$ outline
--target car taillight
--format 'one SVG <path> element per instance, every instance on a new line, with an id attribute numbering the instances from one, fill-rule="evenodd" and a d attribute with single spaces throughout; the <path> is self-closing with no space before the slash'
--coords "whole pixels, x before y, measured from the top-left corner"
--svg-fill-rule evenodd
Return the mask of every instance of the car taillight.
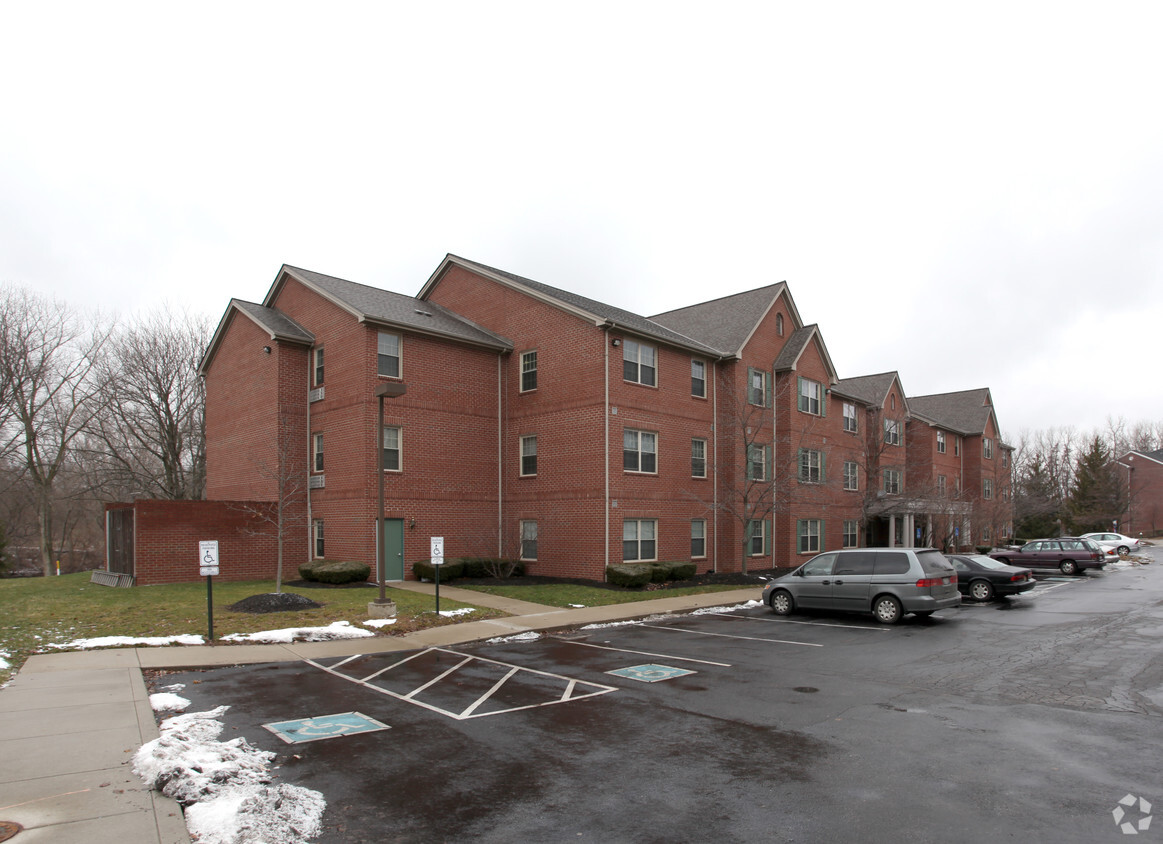
<path id="1" fill-rule="evenodd" d="M 919 579 L 916 583 L 916 588 L 930 588 L 947 584 L 953 584 L 957 583 L 957 575 L 953 574 L 943 578 L 925 578 Z"/>
<path id="2" fill-rule="evenodd" d="M 1011 582 L 1019 582 L 1024 581 L 1027 579 L 1026 575 L 1023 573 L 1015 575 L 1010 578 Z"/>

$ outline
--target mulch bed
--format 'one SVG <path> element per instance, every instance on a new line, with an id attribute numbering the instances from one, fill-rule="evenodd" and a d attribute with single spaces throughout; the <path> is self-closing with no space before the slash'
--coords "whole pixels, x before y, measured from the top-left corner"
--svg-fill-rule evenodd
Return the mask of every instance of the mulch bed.
<path id="1" fill-rule="evenodd" d="M 611 583 L 577 578 L 559 578 L 530 575 L 508 578 L 457 578 L 448 585 L 503 585 L 510 586 L 566 584 L 629 592 L 663 590 L 708 585 L 738 586 L 744 588 L 753 586 L 762 587 L 767 580 L 787 573 L 790 569 L 778 569 L 751 570 L 746 575 L 738 572 L 722 573 L 706 572 L 687 580 L 650 583 L 643 587 L 635 588 L 618 586 Z"/>

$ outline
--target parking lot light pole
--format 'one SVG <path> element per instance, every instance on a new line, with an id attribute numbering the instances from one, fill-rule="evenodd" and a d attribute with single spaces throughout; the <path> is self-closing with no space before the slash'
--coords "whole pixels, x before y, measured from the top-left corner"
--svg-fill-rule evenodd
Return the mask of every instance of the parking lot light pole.
<path id="1" fill-rule="evenodd" d="M 378 399 L 377 457 L 378 473 L 377 548 L 377 561 L 379 588 L 379 597 L 376 604 L 390 604 L 386 596 L 386 554 L 384 532 L 384 510 L 385 506 L 384 493 L 384 441 L 383 437 L 384 423 L 384 398 L 398 398 L 406 393 L 406 385 L 401 382 L 387 382 L 378 386 L 375 393 Z"/>

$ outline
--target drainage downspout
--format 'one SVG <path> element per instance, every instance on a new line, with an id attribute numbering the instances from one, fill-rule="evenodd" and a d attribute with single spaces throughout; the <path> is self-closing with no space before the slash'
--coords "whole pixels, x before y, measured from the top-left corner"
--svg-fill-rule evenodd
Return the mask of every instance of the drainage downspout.
<path id="1" fill-rule="evenodd" d="M 713 571 L 718 574 L 718 538 L 719 516 L 718 494 L 719 490 L 719 437 L 717 399 L 718 370 L 719 362 L 715 361 L 713 365 L 714 377 L 712 385 L 712 462 L 713 468 L 712 472 L 713 488 L 712 496 L 713 518 L 712 527 L 714 539 L 713 548 Z"/>
<path id="2" fill-rule="evenodd" d="M 609 367 L 609 329 L 613 327 L 614 323 L 607 323 L 603 328 L 602 340 L 603 344 L 604 372 L 604 505 L 604 529 L 603 533 L 604 555 L 603 581 L 607 580 L 610 561 L 609 535 L 610 531 L 610 408 Z"/>
<path id="3" fill-rule="evenodd" d="M 503 557 L 503 519 L 503 476 L 504 472 L 503 457 L 503 378 L 502 357 L 499 353 L 497 360 L 497 389 L 498 411 L 497 438 L 498 471 L 497 480 L 497 557 Z"/>

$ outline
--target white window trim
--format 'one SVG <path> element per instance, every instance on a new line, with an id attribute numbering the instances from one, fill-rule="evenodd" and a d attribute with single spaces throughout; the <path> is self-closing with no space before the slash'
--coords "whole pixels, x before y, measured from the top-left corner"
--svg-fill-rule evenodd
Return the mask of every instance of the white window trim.
<path id="1" fill-rule="evenodd" d="M 520 437 L 519 448 L 519 477 L 534 477 L 538 474 L 537 469 L 538 448 L 537 435 L 526 435 Z M 526 472 L 525 465 L 525 458 L 531 456 L 534 462 L 534 471 L 530 472 Z M 533 445 L 533 453 L 529 456 L 526 452 L 526 444 L 531 441 Z"/>
<path id="2" fill-rule="evenodd" d="M 842 482 L 844 491 L 859 491 L 859 464 L 854 461 L 844 461 Z M 851 472 L 848 471 L 851 466 Z M 851 479 L 851 485 L 848 484 Z"/>
<path id="3" fill-rule="evenodd" d="M 521 520 L 519 529 L 520 533 L 519 559 L 523 561 L 536 561 L 537 559 L 539 536 L 538 524 L 536 520 Z M 526 541 L 530 541 L 534 542 L 535 552 L 533 556 L 526 556 Z M 533 535 L 531 541 L 526 538 L 526 525 L 533 525 Z"/>
<path id="4" fill-rule="evenodd" d="M 623 547 L 622 556 L 624 561 L 633 562 L 652 562 L 657 561 L 659 542 L 658 520 L 647 518 L 643 519 L 623 519 Z M 647 558 L 642 556 L 642 525 L 648 523 L 653 525 L 653 539 L 647 541 L 654 542 L 654 556 Z M 634 541 L 637 546 L 638 554 L 634 559 L 626 560 L 625 547 L 626 541 Z M 625 529 L 628 524 L 636 524 L 635 531 L 636 535 L 633 540 L 627 540 L 625 536 Z"/>
<path id="5" fill-rule="evenodd" d="M 538 377 L 539 373 L 538 368 L 539 361 L 537 349 L 531 349 L 521 353 L 520 358 L 519 387 L 519 393 L 526 393 L 536 391 L 538 386 Z M 532 371 L 534 383 L 532 387 L 525 388 L 525 377 L 526 373 Z M 532 356 L 533 365 L 532 369 L 527 369 L 527 359 Z"/>
<path id="6" fill-rule="evenodd" d="M 707 470 L 707 440 L 704 438 L 692 438 L 692 478 L 697 479 L 706 479 L 708 475 Z M 702 463 L 702 473 L 698 475 L 695 471 L 694 460 L 700 459 Z M 701 458 L 695 458 L 695 443 L 701 443 L 702 447 L 702 454 Z"/>
<path id="7" fill-rule="evenodd" d="M 696 524 L 701 524 L 702 528 L 702 536 L 697 538 L 701 539 L 703 548 L 701 554 L 695 554 L 692 547 L 691 552 L 691 558 L 694 560 L 707 558 L 707 519 L 691 519 L 691 540 L 692 546 L 696 538 L 694 532 Z"/>
<path id="8" fill-rule="evenodd" d="M 627 383 L 632 383 L 653 388 L 657 388 L 659 381 L 659 356 L 657 346 L 628 339 L 623 340 L 623 380 Z M 645 348 L 652 352 L 653 365 L 649 367 L 653 370 L 653 383 L 648 383 L 642 380 L 642 352 Z M 636 377 L 632 379 L 626 378 L 624 364 L 628 362 L 634 363 L 636 373 Z M 634 358 L 629 357 L 632 347 L 635 351 Z"/>
<path id="9" fill-rule="evenodd" d="M 402 463 L 402 436 L 403 438 L 402 426 L 386 425 L 383 428 L 385 433 L 383 437 L 383 451 L 388 451 L 388 444 L 386 432 L 390 430 L 396 431 L 396 445 L 395 450 L 397 454 L 397 468 L 392 468 L 385 465 L 384 471 L 397 473 L 402 472 L 403 468 Z"/>
<path id="10" fill-rule="evenodd" d="M 623 466 L 624 472 L 633 474 L 658 475 L 658 433 L 639 429 L 625 428 L 623 432 Z M 625 455 L 632 450 L 637 456 L 637 468 L 633 469 L 625 467 Z M 654 469 L 645 471 L 642 466 L 642 454 L 652 454 L 654 458 Z M 627 449 L 625 440 L 626 434 L 635 434 L 636 449 Z M 644 437 L 650 437 L 654 445 L 653 451 L 647 451 L 642 448 Z"/>
<path id="11" fill-rule="evenodd" d="M 394 332 L 384 331 L 377 331 L 377 356 L 376 367 L 377 377 L 382 378 L 403 379 L 403 347 L 402 336 Z M 379 359 L 381 355 L 379 349 L 380 337 L 389 336 L 396 338 L 396 352 L 395 356 L 387 355 L 384 357 L 394 357 L 397 362 L 397 373 L 393 375 L 379 372 Z"/>

